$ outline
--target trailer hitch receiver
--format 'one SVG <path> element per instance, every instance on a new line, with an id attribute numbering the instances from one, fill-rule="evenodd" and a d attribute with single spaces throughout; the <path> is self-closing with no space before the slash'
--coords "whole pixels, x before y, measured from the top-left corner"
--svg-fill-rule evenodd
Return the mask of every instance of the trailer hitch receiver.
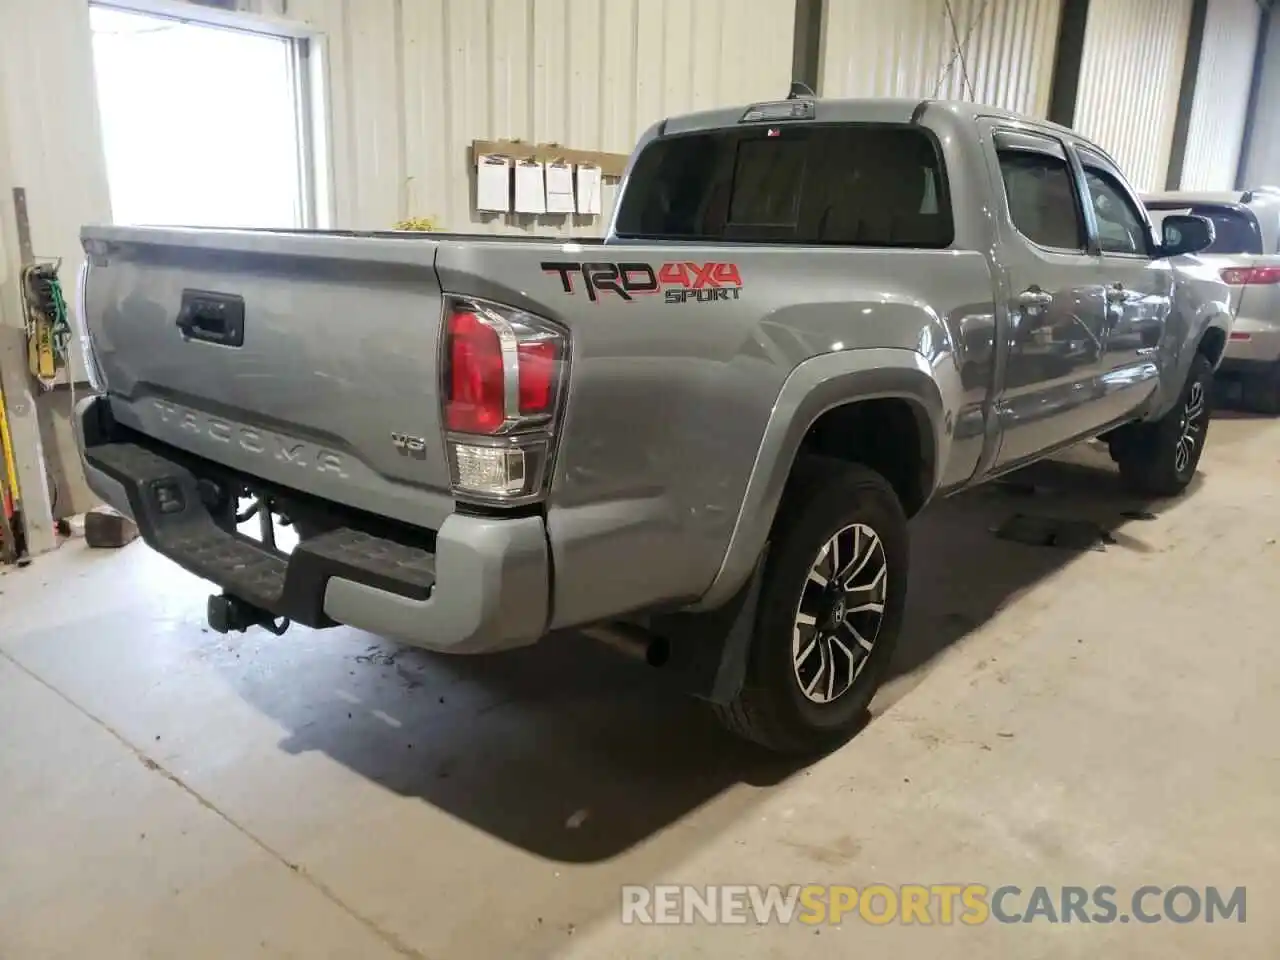
<path id="1" fill-rule="evenodd" d="M 236 596 L 225 594 L 209 596 L 207 607 L 207 618 L 210 628 L 218 633 L 244 632 L 252 627 L 259 626 L 278 636 L 283 635 L 290 626 L 290 621 L 285 618 L 278 618 L 269 612 Z"/>

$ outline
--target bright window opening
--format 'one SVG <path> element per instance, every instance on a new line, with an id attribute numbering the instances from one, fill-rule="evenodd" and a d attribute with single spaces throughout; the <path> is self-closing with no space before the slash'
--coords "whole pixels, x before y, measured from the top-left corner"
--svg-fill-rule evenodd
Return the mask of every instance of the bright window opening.
<path id="1" fill-rule="evenodd" d="M 117 224 L 297 228 L 315 226 L 312 153 L 305 119 L 311 110 L 301 63 L 306 41 L 95 5 L 90 9 L 95 70 L 113 216 Z"/>

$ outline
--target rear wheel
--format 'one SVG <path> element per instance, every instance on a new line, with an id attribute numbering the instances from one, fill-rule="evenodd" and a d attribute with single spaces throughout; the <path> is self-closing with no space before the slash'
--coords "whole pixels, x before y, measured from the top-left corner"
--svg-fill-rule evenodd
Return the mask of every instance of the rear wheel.
<path id="1" fill-rule="evenodd" d="M 801 462 L 775 524 L 743 688 L 733 702 L 716 708 L 721 719 L 733 732 L 772 750 L 795 754 L 817 753 L 839 745 L 865 722 L 869 702 L 882 681 L 900 632 L 906 598 L 908 559 L 907 520 L 889 482 L 867 467 L 814 456 Z"/>
<path id="2" fill-rule="evenodd" d="M 1263 374 L 1244 380 L 1242 399 L 1245 406 L 1259 413 L 1273 416 L 1280 414 L 1280 361 L 1276 361 Z"/>
<path id="3" fill-rule="evenodd" d="M 1198 353 L 1193 360 L 1190 373 L 1176 405 L 1159 420 L 1130 425 L 1115 432 L 1109 441 L 1111 454 L 1125 483 L 1134 492 L 1145 497 L 1166 497 L 1181 494 L 1194 476 L 1203 451 L 1211 416 L 1213 369 L 1209 359 Z"/>

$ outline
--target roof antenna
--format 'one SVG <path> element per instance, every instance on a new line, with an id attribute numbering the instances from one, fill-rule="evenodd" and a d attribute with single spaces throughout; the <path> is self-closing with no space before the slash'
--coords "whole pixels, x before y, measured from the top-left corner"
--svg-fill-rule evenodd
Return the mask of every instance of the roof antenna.
<path id="1" fill-rule="evenodd" d="M 787 98 L 788 100 L 797 99 L 801 97 L 816 97 L 816 93 L 805 83 L 801 81 L 793 81 L 790 86 L 790 90 Z"/>

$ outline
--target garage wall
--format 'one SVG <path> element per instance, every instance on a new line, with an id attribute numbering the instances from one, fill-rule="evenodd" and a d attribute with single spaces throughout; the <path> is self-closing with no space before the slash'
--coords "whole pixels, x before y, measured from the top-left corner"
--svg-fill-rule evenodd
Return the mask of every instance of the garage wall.
<path id="1" fill-rule="evenodd" d="M 1262 12 L 1256 0 L 1209 0 L 1190 119 L 1180 188 L 1190 190 L 1220 190 L 1234 188 L 1252 80 L 1252 69 Z"/>
<path id="2" fill-rule="evenodd" d="M 0 153 L 0 215 L 6 222 L 0 238 L 13 233 L 12 187 L 21 186 L 26 189 L 33 250 L 38 258 L 62 258 L 61 278 L 69 294 L 82 258 L 79 230 L 85 222 L 108 222 L 111 216 L 105 164 L 94 95 L 88 10 L 85 0 L 0 0 Z M 47 474 L 56 491 L 55 516 L 85 511 L 97 501 L 83 481 L 70 427 L 71 393 L 64 387 L 37 394 L 33 409 L 41 429 Z M 0 242 L 0 300 L 16 305 L 17 251 Z M 21 318 L 6 311 L 0 323 L 10 325 L 3 334 L 26 338 L 12 328 L 21 326 Z M 33 450 L 30 445 L 18 449 L 20 471 L 32 468 Z M 72 367 L 78 379 L 83 379 L 83 367 L 77 358 Z M 33 412 L 10 411 L 16 422 Z M 16 427 L 15 444 L 26 434 Z"/>
<path id="3" fill-rule="evenodd" d="M 884 96 L 961 99 L 987 103 L 1039 117 L 1047 113 L 1061 0 L 951 0 L 954 23 L 943 0 L 826 0 L 819 51 L 819 94 L 837 97 Z"/>
<path id="4" fill-rule="evenodd" d="M 1109 150 L 1139 190 L 1163 189 L 1167 173 L 1192 7 L 1192 0 L 1090 0 L 1073 126 Z"/>
<path id="5" fill-rule="evenodd" d="M 1261 68 L 1251 131 L 1243 171 L 1242 186 L 1256 186 L 1267 184 L 1280 185 L 1280 111 L 1275 107 L 1280 101 L 1280 12 L 1274 11 L 1265 18 Z"/>
<path id="6" fill-rule="evenodd" d="M 473 177 L 468 151 L 471 140 L 508 138 L 557 143 L 576 148 L 628 152 L 647 125 L 672 113 L 785 95 L 791 76 L 794 0 L 288 0 L 287 15 L 326 31 L 330 63 L 336 226 L 383 229 L 407 215 L 439 217 L 447 229 L 553 234 L 603 232 L 608 215 L 589 219 L 477 214 L 472 211 Z"/>

